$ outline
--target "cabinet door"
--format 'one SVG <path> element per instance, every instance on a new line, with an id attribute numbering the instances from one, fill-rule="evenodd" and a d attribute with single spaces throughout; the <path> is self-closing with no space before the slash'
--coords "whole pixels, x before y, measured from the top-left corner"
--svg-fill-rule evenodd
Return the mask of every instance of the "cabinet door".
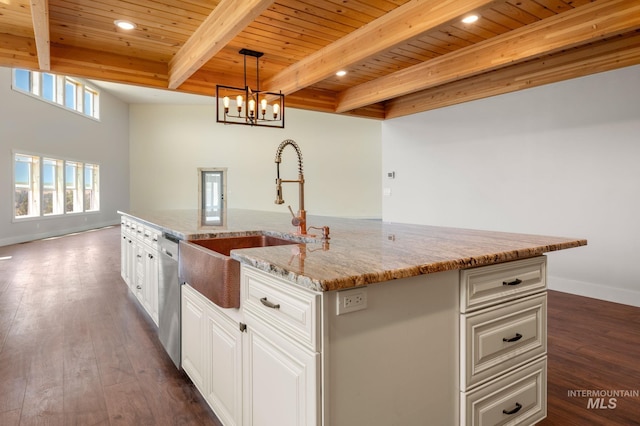
<path id="1" fill-rule="evenodd" d="M 135 276 L 136 252 L 135 243 L 134 239 L 129 235 L 127 238 L 127 279 L 128 277 L 127 283 L 130 288 L 134 290 Z"/>
<path id="2" fill-rule="evenodd" d="M 121 248 L 121 254 L 122 258 L 121 260 L 122 272 L 121 270 L 122 277 L 127 285 L 130 287 L 132 286 L 134 280 L 133 275 L 135 252 L 133 245 L 133 241 L 127 233 L 123 236 Z"/>
<path id="3" fill-rule="evenodd" d="M 207 401 L 221 421 L 225 426 L 242 425 L 242 333 L 237 322 L 233 321 L 218 311 L 217 306 L 207 306 L 206 323 L 207 341 L 210 345 L 207 351 L 208 379 L 207 393 L 205 397 Z"/>
<path id="4" fill-rule="evenodd" d="M 258 331 L 249 326 L 246 336 L 246 344 L 244 364 L 245 385 L 244 390 L 244 424 L 256 426 L 286 426 L 319 425 L 319 369 L 320 359 L 319 354 L 311 351 L 269 330 Z"/>
<path id="5" fill-rule="evenodd" d="M 204 307 L 201 301 L 193 294 L 191 289 L 185 285 L 182 288 L 182 299 L 181 306 L 182 310 L 181 327 L 182 367 L 202 394 L 206 394 L 204 385 L 205 375 L 204 348 L 206 345 L 204 341 Z"/>
<path id="6" fill-rule="evenodd" d="M 144 284 L 144 306 L 156 325 L 158 324 L 158 259 L 157 251 L 149 247 L 145 247 L 144 260 L 145 265 Z"/>
<path id="7" fill-rule="evenodd" d="M 145 264 L 144 260 L 145 256 L 145 251 L 143 246 L 139 243 L 134 242 L 134 282 L 135 286 L 134 289 L 134 293 L 141 304 L 144 306 L 144 298 L 145 276 Z"/>
<path id="8" fill-rule="evenodd" d="M 128 243 L 127 237 L 122 230 L 121 237 L 121 276 L 125 282 L 128 282 Z"/>

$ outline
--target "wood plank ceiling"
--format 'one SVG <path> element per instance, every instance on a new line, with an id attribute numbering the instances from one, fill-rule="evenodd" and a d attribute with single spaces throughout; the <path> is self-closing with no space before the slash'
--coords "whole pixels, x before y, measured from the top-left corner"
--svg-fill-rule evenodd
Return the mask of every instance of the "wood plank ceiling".
<path id="1" fill-rule="evenodd" d="M 640 63 L 640 0 L 185 0 L 0 0 L 0 66 L 15 67 L 214 96 L 216 84 L 243 86 L 243 59 L 238 50 L 246 48 L 265 52 L 259 63 L 260 89 L 284 92 L 289 107 L 386 119 Z M 115 27 L 114 20 L 128 19 L 138 26 L 128 32 Z M 473 25 L 460 22 L 471 13 L 480 17 Z M 249 84 L 255 80 L 255 66 L 248 67 Z M 344 77 L 336 77 L 335 72 L 342 69 L 348 72 Z"/>

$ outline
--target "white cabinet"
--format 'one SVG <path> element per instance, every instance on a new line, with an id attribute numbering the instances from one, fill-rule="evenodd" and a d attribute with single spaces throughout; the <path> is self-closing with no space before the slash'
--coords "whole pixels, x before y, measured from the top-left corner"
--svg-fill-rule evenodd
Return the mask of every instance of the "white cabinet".
<path id="1" fill-rule="evenodd" d="M 211 302 L 187 284 L 182 286 L 182 366 L 223 424 L 227 426 L 242 425 L 242 361 L 243 339 L 239 321 Z"/>
<path id="2" fill-rule="evenodd" d="M 301 289 L 258 270 L 242 266 L 241 275 L 241 306 L 247 326 L 246 346 L 244 353 L 244 424 L 254 426 L 282 425 L 299 426 L 320 424 L 320 370 L 319 333 L 321 298 L 319 294 Z"/>
<path id="3" fill-rule="evenodd" d="M 274 278 L 253 271 L 243 277 L 243 289 L 250 280 L 252 291 L 244 294 L 258 297 L 254 306 L 245 299 L 246 309 L 223 309 L 214 304 L 186 283 L 182 288 L 182 366 L 223 424 L 227 426 L 235 425 L 296 426 L 320 424 L 320 353 L 310 347 L 309 335 L 315 341 L 317 322 L 310 317 L 310 312 L 317 316 L 316 312 L 319 295 L 293 288 L 291 293 L 283 292 Z M 259 301 L 266 298 L 265 303 Z"/>
<path id="4" fill-rule="evenodd" d="M 290 426 L 319 425 L 319 390 L 320 354 L 312 351 L 293 341 L 265 327 L 251 326 L 252 320 L 248 320 L 247 339 L 244 367 L 244 425 L 259 426 Z"/>
<path id="5" fill-rule="evenodd" d="M 534 258 L 465 270 L 460 272 L 460 311 L 460 412 L 461 424 L 471 426 L 491 426 L 501 424 L 532 425 L 546 417 L 546 330 L 546 258 L 542 256 Z"/>
<path id="6" fill-rule="evenodd" d="M 159 230 L 130 218 L 123 216 L 121 220 L 121 273 L 122 277 L 145 310 L 157 326 L 158 323 L 158 289 L 159 281 L 158 242 L 160 234 Z"/>
<path id="7" fill-rule="evenodd" d="M 205 380 L 205 351 L 208 349 L 205 343 L 207 337 L 204 332 L 205 326 L 205 314 L 206 304 L 197 292 L 187 285 L 182 286 L 181 307 L 181 347 L 182 357 L 181 364 L 183 369 L 189 376 L 194 384 L 203 395 L 206 395 Z"/>
<path id="8" fill-rule="evenodd" d="M 144 277 L 143 282 L 143 297 L 142 301 L 143 305 L 157 326 L 158 322 L 158 293 L 159 273 L 158 250 L 145 245 L 143 249 Z"/>
<path id="9" fill-rule="evenodd" d="M 126 284 L 130 287 L 134 284 L 135 278 L 135 231 L 132 231 L 131 226 L 131 220 L 122 220 L 121 231 L 121 275 Z"/>
<path id="10" fill-rule="evenodd" d="M 350 426 L 356 424 L 375 426 L 421 424 L 487 426 L 501 424 L 532 424 L 546 417 L 546 258 L 541 257 L 461 271 L 449 271 L 406 278 L 359 288 L 367 297 L 367 308 L 352 312 L 338 311 L 347 294 L 339 291 L 315 292 L 248 265 L 241 265 L 241 309 L 221 309 L 187 284 L 182 287 L 182 366 L 224 425 L 269 426 Z"/>
<path id="11" fill-rule="evenodd" d="M 461 400 L 462 424 L 477 426 L 486 425 L 532 425 L 542 420 L 546 415 L 546 391 L 547 373 L 546 356 L 525 365 L 509 374 L 478 387 L 468 392 L 461 393 Z"/>
<path id="12" fill-rule="evenodd" d="M 210 405 L 224 424 L 228 426 L 242 425 L 242 385 L 243 379 L 242 374 L 243 370 L 242 366 L 243 338 L 239 323 L 228 317 L 214 305 L 207 312 L 205 330 L 208 336 L 208 344 L 209 350 L 205 356 L 207 377 L 208 381 L 205 396 Z"/>

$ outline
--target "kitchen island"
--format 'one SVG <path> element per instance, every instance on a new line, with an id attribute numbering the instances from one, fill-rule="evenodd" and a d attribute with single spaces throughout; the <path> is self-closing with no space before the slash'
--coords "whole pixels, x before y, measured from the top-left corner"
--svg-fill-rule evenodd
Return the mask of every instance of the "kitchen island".
<path id="1" fill-rule="evenodd" d="M 182 366 L 224 424 L 335 425 L 412 425 L 495 424 L 511 420 L 530 425 L 542 419 L 546 412 L 546 258 L 543 253 L 585 245 L 586 240 L 402 224 L 313 216 L 307 217 L 310 227 L 330 227 L 330 240 L 323 240 L 320 230 L 317 236 L 294 236 L 289 214 L 230 209 L 222 226 L 199 226 L 198 211 L 126 212 L 122 216 L 186 240 L 240 235 L 265 234 L 294 240 L 299 244 L 235 250 L 230 255 L 242 264 L 240 308 L 222 309 L 185 283 L 182 294 Z"/>

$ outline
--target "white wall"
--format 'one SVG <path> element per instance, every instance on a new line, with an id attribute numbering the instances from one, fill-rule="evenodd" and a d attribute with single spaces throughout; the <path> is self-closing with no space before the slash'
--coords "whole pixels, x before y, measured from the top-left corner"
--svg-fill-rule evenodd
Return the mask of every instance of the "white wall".
<path id="1" fill-rule="evenodd" d="M 105 92 L 101 92 L 101 121 L 95 121 L 11 89 L 12 69 L 0 67 L 0 201 L 0 246 L 118 223 L 117 209 L 127 209 L 129 200 L 128 117 L 128 106 Z M 51 217 L 34 220 L 13 221 L 12 154 L 14 150 L 66 159 L 97 163 L 100 165 L 101 192 L 101 212 L 58 217 Z"/>
<path id="2" fill-rule="evenodd" d="M 212 106 L 156 105 L 130 105 L 131 208 L 174 209 L 197 209 L 198 167 L 224 167 L 228 168 L 227 191 L 228 207 L 286 212 L 289 203 L 295 211 L 298 206 L 298 184 L 283 184 L 284 205 L 274 205 L 276 194 L 275 185 L 276 165 L 274 161 L 277 148 L 284 139 L 294 139 L 302 150 L 305 179 L 305 208 L 309 214 L 351 217 L 380 218 L 382 209 L 380 184 L 381 162 L 381 121 L 291 109 L 287 109 L 286 129 L 256 128 L 237 125 L 225 125 L 215 122 L 215 108 L 212 97 Z M 286 147 L 282 155 L 281 174 L 282 179 L 297 179 L 297 158 L 292 147 Z"/>
<path id="3" fill-rule="evenodd" d="M 396 180 L 383 179 L 383 188 L 391 189 L 391 195 L 383 197 L 383 220 L 586 238 L 589 246 L 550 254 L 549 273 L 550 286 L 560 290 L 640 306 L 640 263 L 636 260 L 640 249 L 640 95 L 640 65 L 623 69 L 387 121 L 382 124 L 383 172 L 396 171 Z"/>

